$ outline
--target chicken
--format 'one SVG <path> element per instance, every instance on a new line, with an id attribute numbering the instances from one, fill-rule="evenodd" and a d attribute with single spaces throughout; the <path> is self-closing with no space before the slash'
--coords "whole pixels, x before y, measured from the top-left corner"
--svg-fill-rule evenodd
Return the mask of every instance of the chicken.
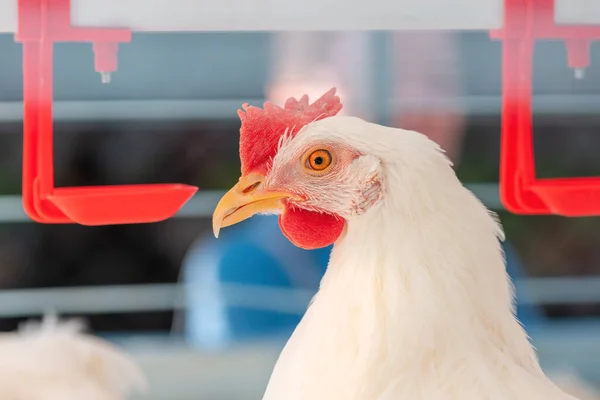
<path id="1" fill-rule="evenodd" d="M 246 105 L 238 112 L 242 122 L 240 137 L 241 179 L 219 202 L 212 217 L 215 237 L 221 229 L 258 214 L 278 214 L 280 227 L 288 239 L 301 248 L 312 249 L 334 244 L 326 274 L 303 318 L 281 353 L 262 400 L 538 400 L 566 400 L 575 398 L 561 391 L 544 373 L 524 330 L 514 315 L 513 288 L 506 272 L 502 249 L 503 231 L 496 217 L 458 180 L 447 157 L 436 144 L 420 133 L 381 126 L 353 117 L 336 116 L 342 106 L 333 88 L 310 106 L 307 97 L 288 99 L 283 109 L 267 102 L 263 109 Z"/>
<path id="2" fill-rule="evenodd" d="M 27 323 L 19 333 L 0 333 L 0 399 L 5 400 L 123 400 L 135 391 L 146 391 L 146 382 L 144 376 L 135 363 L 111 345 L 97 338 L 81 334 L 82 324 L 77 321 L 59 322 L 55 316 L 48 316 L 40 323 Z"/>

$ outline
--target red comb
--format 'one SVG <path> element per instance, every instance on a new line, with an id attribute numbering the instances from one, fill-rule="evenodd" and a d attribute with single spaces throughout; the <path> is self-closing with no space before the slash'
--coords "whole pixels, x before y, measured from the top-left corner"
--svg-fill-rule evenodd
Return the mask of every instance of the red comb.
<path id="1" fill-rule="evenodd" d="M 336 89 L 332 88 L 312 104 L 309 104 L 308 96 L 304 95 L 299 101 L 291 97 L 286 101 L 284 109 L 269 102 L 264 103 L 264 109 L 244 104 L 238 114 L 242 123 L 240 130 L 240 156 L 242 168 L 242 175 L 252 172 L 260 172 L 264 174 L 268 170 L 269 164 L 276 153 L 281 136 L 288 130 L 288 134 L 295 135 L 304 126 L 315 121 L 336 115 L 343 108 L 339 97 L 335 95 Z"/>

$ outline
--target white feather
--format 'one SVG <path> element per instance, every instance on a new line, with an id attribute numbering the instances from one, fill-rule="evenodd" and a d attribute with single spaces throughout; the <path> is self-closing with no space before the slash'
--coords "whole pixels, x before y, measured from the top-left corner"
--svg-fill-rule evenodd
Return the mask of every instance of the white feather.
<path id="1" fill-rule="evenodd" d="M 84 325 L 76 321 L 61 322 L 54 316 L 48 316 L 40 323 L 27 323 L 19 333 L 0 333 L 0 399 L 5 400 L 125 400 L 133 391 L 145 391 L 147 382 L 137 365 L 119 350 L 101 339 L 80 333 Z"/>
<path id="2" fill-rule="evenodd" d="M 273 170 L 280 168 L 301 149 L 325 141 L 349 145 L 380 163 L 383 176 L 383 195 L 378 203 L 361 216 L 346 215 L 347 229 L 335 245 L 319 291 L 280 356 L 263 399 L 272 400 L 565 400 L 574 398 L 563 392 L 544 375 L 524 330 L 514 316 L 513 289 L 507 273 L 499 240 L 504 236 L 496 218 L 459 182 L 449 162 L 437 145 L 419 133 L 384 127 L 349 117 L 333 117 L 307 125 L 293 140 L 285 141 L 274 160 Z"/>

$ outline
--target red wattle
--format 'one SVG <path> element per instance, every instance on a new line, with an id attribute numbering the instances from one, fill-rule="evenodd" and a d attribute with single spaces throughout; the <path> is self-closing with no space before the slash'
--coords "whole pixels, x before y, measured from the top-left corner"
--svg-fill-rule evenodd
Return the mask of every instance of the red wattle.
<path id="1" fill-rule="evenodd" d="M 296 246 L 306 250 L 311 250 L 326 247 L 334 243 L 342 233 L 345 225 L 344 219 L 330 214 L 324 214 L 316 212 L 299 209 L 291 209 L 287 208 L 279 217 L 279 224 L 282 231 L 287 238 Z"/>

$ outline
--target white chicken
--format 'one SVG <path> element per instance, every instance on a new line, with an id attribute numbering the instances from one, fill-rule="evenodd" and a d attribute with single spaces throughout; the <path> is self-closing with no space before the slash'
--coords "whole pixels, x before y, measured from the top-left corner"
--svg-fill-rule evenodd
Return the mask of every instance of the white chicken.
<path id="1" fill-rule="evenodd" d="M 299 101 L 290 98 L 283 109 L 266 102 L 264 110 L 246 105 L 239 113 L 242 121 L 240 147 L 242 178 L 219 202 L 213 216 L 214 232 L 259 213 L 277 213 L 282 231 L 297 246 L 309 249 L 335 244 L 326 273 L 308 310 L 281 353 L 262 400 L 574 400 L 546 377 L 524 330 L 515 317 L 512 286 L 506 271 L 500 242 L 504 234 L 495 216 L 458 180 L 447 158 L 436 144 L 420 133 L 381 126 L 353 117 L 335 116 L 342 107 L 333 89 L 310 106 L 306 95 Z"/>
<path id="2" fill-rule="evenodd" d="M 145 378 L 137 365 L 120 351 L 102 340 L 89 335 L 81 334 L 82 324 L 77 321 L 59 322 L 55 316 L 49 316 L 40 323 L 27 323 L 20 333 L 0 333 L 0 399 L 5 400 L 123 400 L 136 391 L 141 392 L 146 390 Z"/>

